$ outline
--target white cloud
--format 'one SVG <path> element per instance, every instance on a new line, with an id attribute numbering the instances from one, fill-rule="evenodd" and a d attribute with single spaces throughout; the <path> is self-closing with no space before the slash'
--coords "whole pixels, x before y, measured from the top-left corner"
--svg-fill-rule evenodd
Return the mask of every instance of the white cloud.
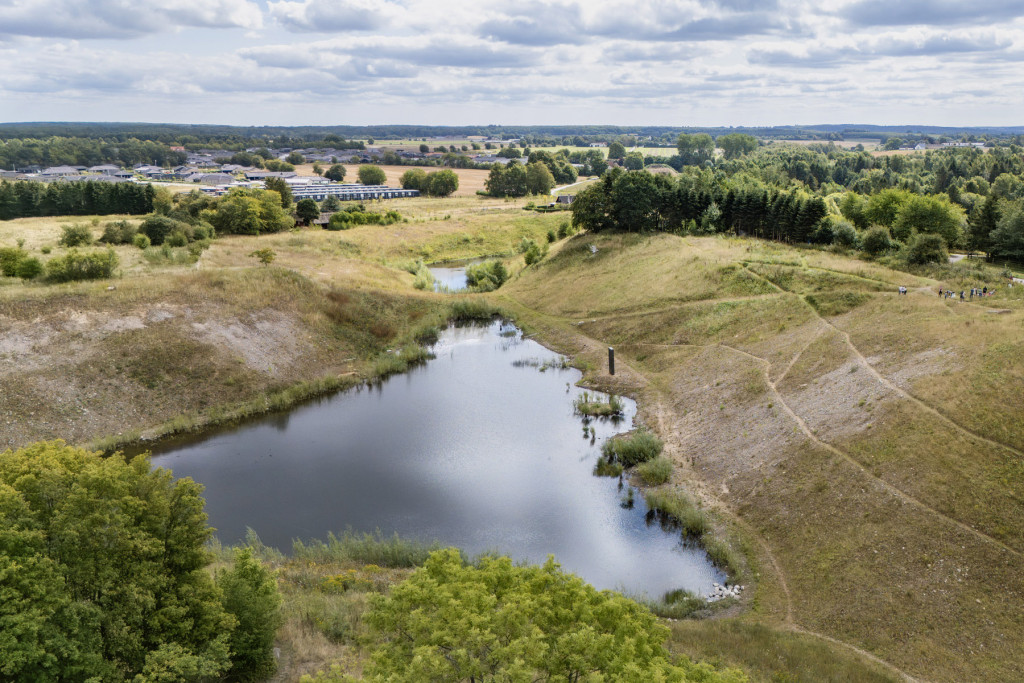
<path id="1" fill-rule="evenodd" d="M 355 31 L 367 31 L 384 27 L 389 16 L 394 16 L 394 6 L 385 1 L 373 2 L 366 0 L 282 0 L 278 2 L 271 2 L 267 5 L 271 15 L 287 30 L 295 32 L 313 32 L 336 33 Z"/>
<path id="2" fill-rule="evenodd" d="M 91 39 L 127 39 L 158 33 L 176 28 L 259 28 L 262 24 L 262 10 L 251 0 L 179 0 L 173 3 L 157 0 L 11 0 L 0 5 L 0 34 L 15 36 Z"/>

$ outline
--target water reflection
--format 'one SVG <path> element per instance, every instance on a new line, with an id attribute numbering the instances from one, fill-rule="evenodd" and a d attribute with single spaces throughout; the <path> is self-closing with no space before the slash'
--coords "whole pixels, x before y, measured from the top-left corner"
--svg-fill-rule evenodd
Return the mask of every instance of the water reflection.
<path id="1" fill-rule="evenodd" d="M 283 422 L 280 416 L 266 418 L 189 443 L 169 446 L 154 462 L 205 484 L 210 520 L 224 543 L 243 539 L 247 526 L 256 530 L 267 544 L 288 550 L 292 538 L 320 538 L 349 526 L 358 531 L 374 530 L 459 546 L 472 554 L 494 549 L 522 560 L 541 562 L 551 553 L 567 568 L 601 588 L 619 588 L 656 595 L 682 586 L 705 594 L 720 577 L 700 550 L 684 547 L 678 533 L 666 533 L 645 519 L 646 510 L 638 495 L 635 509 L 622 509 L 617 481 L 591 476 L 602 440 L 631 426 L 636 406 L 628 400 L 622 421 L 591 420 L 584 440 L 571 402 L 582 392 L 575 385 L 580 372 L 564 367 L 559 357 L 505 324 L 495 323 L 487 327 L 449 328 L 434 347 L 435 359 L 408 374 L 393 377 L 372 391 L 349 391 L 295 408 Z"/>

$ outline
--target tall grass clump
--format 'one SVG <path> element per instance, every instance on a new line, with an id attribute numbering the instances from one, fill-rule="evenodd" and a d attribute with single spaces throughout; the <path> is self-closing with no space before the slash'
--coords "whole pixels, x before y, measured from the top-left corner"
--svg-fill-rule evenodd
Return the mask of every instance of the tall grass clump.
<path id="1" fill-rule="evenodd" d="M 317 539 L 305 543 L 300 540 L 293 541 L 293 555 L 296 559 L 320 562 L 352 562 L 362 564 L 373 564 L 384 567 L 401 568 L 417 567 L 425 562 L 430 553 L 441 548 L 440 544 L 436 543 L 427 544 L 419 541 L 403 539 L 396 533 L 388 539 L 378 530 L 372 533 L 356 533 L 349 528 L 339 536 L 329 532 L 327 542 Z"/>
<path id="2" fill-rule="evenodd" d="M 653 600 L 649 598 L 643 597 L 633 599 L 648 608 L 652 613 L 661 618 L 678 619 L 683 619 L 691 617 L 697 612 L 707 608 L 708 604 L 704 598 L 686 589 L 677 589 L 668 592 L 659 600 Z"/>
<path id="3" fill-rule="evenodd" d="M 710 528 L 710 522 L 706 513 L 698 507 L 690 497 L 681 491 L 673 490 L 654 490 L 647 493 L 645 497 L 649 512 L 680 528 L 684 536 L 698 538 L 705 534 Z"/>
<path id="4" fill-rule="evenodd" d="M 575 412 L 580 415 L 590 417 L 606 417 L 622 415 L 624 409 L 624 405 L 620 398 L 614 395 L 609 394 L 606 400 L 600 400 L 600 394 L 591 394 L 585 391 L 573 401 Z"/>
<path id="5" fill-rule="evenodd" d="M 509 274 L 503 262 L 499 260 L 492 260 L 476 264 L 472 264 L 466 267 L 465 272 L 468 286 L 476 292 L 487 292 L 497 289 L 508 280 Z"/>
<path id="6" fill-rule="evenodd" d="M 666 483 L 671 475 L 673 464 L 666 458 L 662 456 L 657 457 L 641 464 L 636 467 L 636 471 L 642 483 L 647 486 L 655 486 Z"/>
<path id="7" fill-rule="evenodd" d="M 489 321 L 502 315 L 501 309 L 493 304 L 479 299 L 459 298 L 448 305 L 448 319 L 453 322 Z"/>
<path id="8" fill-rule="evenodd" d="M 379 355 L 374 364 L 373 375 L 378 379 L 384 379 L 390 375 L 403 373 L 409 369 L 430 359 L 431 355 L 427 350 L 415 344 L 409 344 L 396 351 L 388 351 Z"/>
<path id="9" fill-rule="evenodd" d="M 415 270 L 411 272 L 415 277 L 413 284 L 414 288 L 421 290 L 429 290 L 434 288 L 435 280 L 428 267 L 420 260 L 415 262 Z"/>
<path id="10" fill-rule="evenodd" d="M 651 432 L 645 429 L 640 429 L 629 435 L 612 437 L 605 442 L 602 447 L 602 455 L 610 462 L 620 463 L 624 468 L 629 468 L 653 459 L 660 455 L 663 447 L 663 442 Z"/>

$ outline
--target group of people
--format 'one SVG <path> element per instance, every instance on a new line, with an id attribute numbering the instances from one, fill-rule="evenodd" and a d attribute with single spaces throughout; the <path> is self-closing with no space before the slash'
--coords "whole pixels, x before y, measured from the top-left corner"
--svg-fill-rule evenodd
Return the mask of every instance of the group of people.
<path id="1" fill-rule="evenodd" d="M 990 296 L 995 293 L 995 288 L 990 289 L 986 286 L 979 288 L 972 288 L 968 291 L 963 289 L 959 293 L 959 300 L 962 302 L 968 300 L 973 300 L 974 297 Z M 948 289 L 944 290 L 941 287 L 938 292 L 939 297 L 948 299 L 957 297 L 957 292 Z M 902 286 L 900 290 L 906 290 Z"/>

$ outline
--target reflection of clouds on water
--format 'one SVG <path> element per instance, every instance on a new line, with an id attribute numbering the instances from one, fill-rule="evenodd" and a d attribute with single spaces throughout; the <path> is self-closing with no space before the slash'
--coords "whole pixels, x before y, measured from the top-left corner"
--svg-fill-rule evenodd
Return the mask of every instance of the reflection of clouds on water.
<path id="1" fill-rule="evenodd" d="M 543 562 L 552 553 L 563 567 L 601 588 L 622 587 L 657 597 L 666 590 L 683 587 L 706 594 L 721 579 L 702 552 L 681 547 L 679 532 L 663 532 L 656 523 L 648 527 L 641 498 L 633 510 L 620 509 L 617 481 L 591 475 L 603 440 L 632 426 L 636 404 L 624 398 L 621 419 L 590 419 L 587 437 L 580 441 L 580 423 L 572 402 L 583 390 L 573 385 L 582 376 L 578 370 L 559 368 L 564 357 L 540 346 L 507 322 L 495 321 L 490 324 L 447 328 L 432 349 L 437 358 L 406 374 L 298 407 L 284 417 L 276 415 L 168 453 L 177 476 L 190 476 L 206 486 L 207 510 L 222 542 L 241 540 L 250 526 L 270 545 L 287 550 L 293 537 L 319 538 L 348 527 L 458 546 L 471 555 L 495 549 L 520 561 Z M 544 372 L 522 366 L 555 363 Z"/>

